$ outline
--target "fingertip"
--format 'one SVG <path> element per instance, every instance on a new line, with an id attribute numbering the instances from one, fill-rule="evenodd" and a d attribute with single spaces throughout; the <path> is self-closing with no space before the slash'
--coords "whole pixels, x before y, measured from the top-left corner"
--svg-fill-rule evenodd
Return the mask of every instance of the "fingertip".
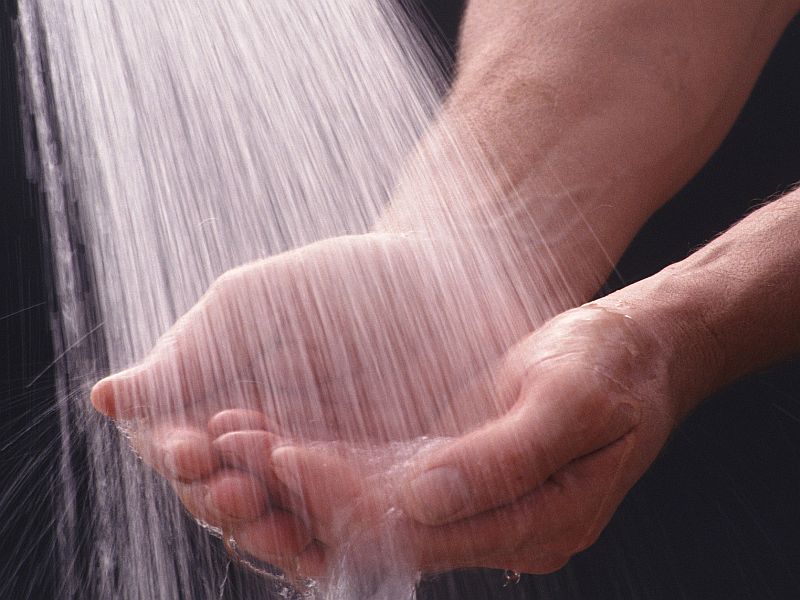
<path id="1" fill-rule="evenodd" d="M 142 361 L 128 368 L 114 373 L 103 379 L 94 386 L 91 395 L 92 402 L 99 411 L 116 419 L 126 419 L 153 412 L 168 410 L 181 405 L 192 399 L 193 390 L 184 388 L 180 371 L 180 364 L 176 357 L 162 350 L 152 352 Z"/>
<path id="2" fill-rule="evenodd" d="M 267 491 L 258 480 L 239 472 L 225 472 L 208 482 L 208 503 L 210 508 L 221 516 L 234 520 L 250 521 L 258 518 L 266 513 L 269 508 L 268 495 Z"/>
<path id="3" fill-rule="evenodd" d="M 311 534 L 302 522 L 286 511 L 275 510 L 258 519 L 244 524 L 237 528 L 234 536 L 236 543 L 251 555 L 266 562 L 280 558 L 293 558 L 299 555 L 312 541 Z"/>
<path id="4" fill-rule="evenodd" d="M 211 444 L 222 460 L 230 466 L 254 471 L 260 473 L 268 471 L 270 467 L 270 456 L 276 441 L 276 435 L 257 429 L 256 431 L 235 431 L 223 434 L 212 441 Z"/>
<path id="5" fill-rule="evenodd" d="M 302 452 L 300 448 L 290 445 L 282 445 L 274 448 L 271 453 L 271 460 L 276 470 L 282 474 L 293 474 L 297 472 L 303 463 L 301 456 Z"/>
<path id="6" fill-rule="evenodd" d="M 116 410 L 113 391 L 113 384 L 111 378 L 104 378 L 94 385 L 90 393 L 90 400 L 95 409 L 99 412 L 109 417 L 116 418 Z"/>
<path id="7" fill-rule="evenodd" d="M 255 430 L 262 430 L 266 431 L 269 429 L 266 415 L 259 411 L 244 409 L 229 409 L 219 412 L 210 419 L 208 423 L 208 429 L 209 433 L 213 438 L 217 438 L 231 432 L 246 430 L 250 431 Z"/>
<path id="8" fill-rule="evenodd" d="M 120 371 L 108 376 L 96 383 L 90 394 L 91 402 L 98 411 L 114 419 L 123 419 L 135 416 L 137 409 L 134 398 L 144 398 L 148 392 L 147 386 L 143 385 L 142 375 L 148 372 L 146 365 L 142 364 Z"/>
<path id="9" fill-rule="evenodd" d="M 306 467 L 302 450 L 298 447 L 287 445 L 283 445 L 273 449 L 270 456 L 270 462 L 273 470 L 277 478 L 293 493 L 301 497 L 304 497 L 304 487 L 302 483 L 303 473 Z"/>
<path id="10" fill-rule="evenodd" d="M 270 457 L 270 465 L 277 478 L 293 493 L 302 498 L 306 496 L 308 486 L 314 486 L 320 482 L 324 474 L 336 476 L 338 464 L 331 460 L 329 454 L 321 456 L 315 450 L 301 446 L 287 445 L 279 445 L 273 448 Z"/>
<path id="11" fill-rule="evenodd" d="M 163 456 L 163 465 L 167 476 L 175 479 L 192 480 L 201 479 L 213 473 L 219 467 L 219 457 L 207 435 L 200 431 L 188 430 L 181 430 L 173 433 L 164 443 L 162 448 Z"/>

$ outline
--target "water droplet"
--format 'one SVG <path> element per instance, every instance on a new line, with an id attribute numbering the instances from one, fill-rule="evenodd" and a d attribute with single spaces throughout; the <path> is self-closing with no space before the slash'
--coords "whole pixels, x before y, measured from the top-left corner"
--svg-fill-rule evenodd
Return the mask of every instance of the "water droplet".
<path id="1" fill-rule="evenodd" d="M 504 579 L 504 586 L 502 587 L 507 587 L 518 584 L 521 578 L 521 574 L 519 571 L 511 570 L 505 570 L 503 575 Z"/>

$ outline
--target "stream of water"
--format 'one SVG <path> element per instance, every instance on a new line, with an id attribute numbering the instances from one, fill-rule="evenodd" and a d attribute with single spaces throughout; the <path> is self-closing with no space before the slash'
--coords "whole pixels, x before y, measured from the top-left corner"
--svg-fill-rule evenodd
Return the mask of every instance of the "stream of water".
<path id="1" fill-rule="evenodd" d="M 202 409 L 212 412 L 245 404 L 262 412 L 281 433 L 306 439 L 380 445 L 372 459 L 376 481 L 387 482 L 406 456 L 438 437 L 461 432 L 490 417 L 499 408 L 457 403 L 471 374 L 483 372 L 522 333 L 554 311 L 551 306 L 527 305 L 511 310 L 507 266 L 499 270 L 489 254 L 454 251 L 458 239 L 431 233 L 446 230 L 466 197 L 500 192 L 502 182 L 490 181 L 479 156 L 463 158 L 470 169 L 452 175 L 452 201 L 446 209 L 422 209 L 394 231 L 378 225 L 401 180 L 425 182 L 408 158 L 440 110 L 444 82 L 436 56 L 402 9 L 375 0 L 298 1 L 290 0 L 20 0 L 19 53 L 26 100 L 31 172 L 44 184 L 48 206 L 47 238 L 54 261 L 62 446 L 59 537 L 63 598 L 216 598 L 225 594 L 231 561 L 214 533 L 189 518 L 169 487 L 131 452 L 125 437 L 138 435 L 135 418 L 120 429 L 92 410 L 87 393 L 98 377 L 136 364 L 222 273 L 246 263 L 220 287 L 224 298 L 200 320 L 205 342 L 197 342 L 192 363 L 158 375 L 152 389 L 181 399 L 170 407 L 170 416 L 184 423 Z M 417 574 L 388 516 L 367 546 L 380 560 L 364 560 L 364 543 L 344 544 L 324 584 L 298 585 L 264 575 L 246 597 L 307 595 L 342 600 L 411 598 Z"/>

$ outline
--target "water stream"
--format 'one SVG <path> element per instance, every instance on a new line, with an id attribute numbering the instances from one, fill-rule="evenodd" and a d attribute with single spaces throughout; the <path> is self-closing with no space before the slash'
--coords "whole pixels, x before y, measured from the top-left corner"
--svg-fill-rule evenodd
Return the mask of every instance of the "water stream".
<path id="1" fill-rule="evenodd" d="M 159 375 L 152 387 L 182 397 L 171 409 L 173 419 L 190 419 L 199 406 L 214 411 L 243 404 L 261 410 L 282 433 L 323 442 L 335 439 L 381 447 L 372 477 L 383 482 L 424 439 L 461 432 L 490 417 L 497 408 L 457 403 L 471 374 L 482 373 L 520 335 L 570 299 L 510 308 L 508 264 L 498 268 L 490 253 L 456 250 L 458 237 L 443 235 L 472 195 L 500 193 L 503 185 L 481 168 L 483 157 L 462 157 L 463 172 L 452 173 L 451 202 L 444 208 L 420 208 L 399 230 L 374 232 L 401 179 L 436 189 L 408 158 L 441 108 L 443 82 L 435 52 L 397 6 L 372 0 L 298 1 L 290 0 L 20 0 L 19 55 L 26 100 L 30 168 L 46 189 L 48 208 L 47 237 L 53 259 L 58 304 L 55 319 L 62 440 L 59 540 L 63 598 L 217 598 L 224 593 L 231 561 L 216 535 L 189 518 L 169 487 L 131 452 L 124 435 L 138 435 L 135 418 L 122 431 L 92 410 L 87 393 L 98 377 L 140 362 L 160 337 L 225 271 L 246 263 L 252 266 L 227 282 L 236 289 L 216 314 L 205 315 L 202 330 L 219 345 L 198 348 L 190 389 L 185 391 L 186 366 Z M 417 574 L 388 516 L 368 545 L 375 560 L 365 560 L 364 542 L 343 545 L 324 585 L 296 586 L 267 575 L 245 597 L 314 596 L 344 600 L 411 598 Z M 299 254 L 279 254 L 330 238 Z"/>

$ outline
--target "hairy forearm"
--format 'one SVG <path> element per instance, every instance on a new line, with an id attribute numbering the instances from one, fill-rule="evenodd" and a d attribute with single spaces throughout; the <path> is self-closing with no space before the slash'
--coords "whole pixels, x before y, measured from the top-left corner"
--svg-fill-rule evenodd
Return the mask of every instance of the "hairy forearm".
<path id="1" fill-rule="evenodd" d="M 470 127 L 520 187 L 540 175 L 546 162 L 569 189 L 574 182 L 577 192 L 591 195 L 593 187 L 617 190 L 614 195 L 628 199 L 634 195 L 648 212 L 670 197 L 705 161 L 731 126 L 777 39 L 796 10 L 796 2 L 768 0 L 681 0 L 666 3 L 649 0 L 473 0 L 466 15 L 458 71 L 450 100 L 450 109 L 469 122 Z"/>
<path id="2" fill-rule="evenodd" d="M 580 293 L 591 294 L 647 218 L 700 168 L 723 138 L 741 108 L 773 46 L 798 7 L 798 3 L 772 0 L 681 0 L 671 3 L 645 0 L 471 0 L 465 16 L 455 82 L 438 123 L 434 125 L 411 160 L 381 227 L 405 229 L 427 227 L 441 217 L 460 227 L 473 225 L 534 255 L 547 245 L 558 259 L 560 244 L 575 248 L 559 267 L 572 268 L 581 254 L 596 274 Z"/>
<path id="3" fill-rule="evenodd" d="M 737 378 L 800 353 L 800 203 L 800 189 L 759 209 L 690 257 L 665 269 L 651 277 L 600 300 L 600 304 L 625 312 L 660 340 L 663 352 L 672 367 L 677 415 L 684 415 L 709 394 Z"/>

